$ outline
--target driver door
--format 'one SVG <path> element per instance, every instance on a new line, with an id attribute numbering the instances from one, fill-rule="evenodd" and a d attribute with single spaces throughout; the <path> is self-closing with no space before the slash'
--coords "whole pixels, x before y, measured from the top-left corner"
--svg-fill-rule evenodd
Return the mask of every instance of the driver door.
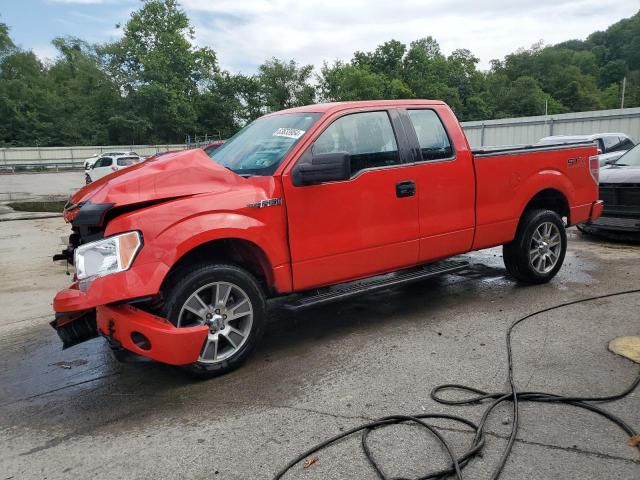
<path id="1" fill-rule="evenodd" d="M 302 154 L 298 162 L 317 154 L 345 152 L 351 156 L 351 176 L 348 180 L 328 182 L 313 185 L 295 186 L 289 173 L 283 179 L 288 219 L 289 239 L 294 290 L 300 290 L 342 282 L 415 265 L 418 258 L 418 198 L 415 191 L 414 166 L 404 163 L 407 153 L 404 148 L 408 143 L 398 121 L 394 129 L 388 110 L 377 110 L 342 114 L 317 136 L 309 150 Z"/>

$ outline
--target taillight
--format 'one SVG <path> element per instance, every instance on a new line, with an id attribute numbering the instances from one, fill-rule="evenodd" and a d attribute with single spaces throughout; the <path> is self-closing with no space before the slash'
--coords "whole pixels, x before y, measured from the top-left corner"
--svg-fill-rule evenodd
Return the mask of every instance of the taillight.
<path id="1" fill-rule="evenodd" d="M 592 156 L 590 157 L 589 158 L 589 162 L 590 172 L 593 179 L 596 184 L 599 184 L 599 172 L 600 166 L 599 157 L 597 156 Z"/>

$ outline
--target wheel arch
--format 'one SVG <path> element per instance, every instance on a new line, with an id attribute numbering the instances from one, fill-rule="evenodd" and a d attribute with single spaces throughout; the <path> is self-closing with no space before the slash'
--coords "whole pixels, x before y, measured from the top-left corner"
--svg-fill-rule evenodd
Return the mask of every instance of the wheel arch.
<path id="1" fill-rule="evenodd" d="M 236 237 L 214 239 L 203 242 L 183 253 L 174 263 L 162 283 L 162 288 L 172 281 L 173 277 L 191 265 L 204 262 L 223 261 L 244 268 L 258 280 L 266 293 L 273 293 L 275 281 L 273 268 L 265 251 L 255 243 L 247 239 Z"/>
<path id="2" fill-rule="evenodd" d="M 522 210 L 520 217 L 521 218 L 529 211 L 535 209 L 546 209 L 554 211 L 561 217 L 566 217 L 569 225 L 570 208 L 569 205 L 569 201 L 566 195 L 559 189 L 551 187 L 539 191 L 531 197 Z"/>

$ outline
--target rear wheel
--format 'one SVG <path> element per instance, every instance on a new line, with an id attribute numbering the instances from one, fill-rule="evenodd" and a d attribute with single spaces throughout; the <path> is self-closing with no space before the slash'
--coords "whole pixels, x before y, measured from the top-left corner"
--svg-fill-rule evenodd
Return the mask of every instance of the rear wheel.
<path id="1" fill-rule="evenodd" d="M 199 265 L 174 282 L 169 282 L 164 292 L 165 302 L 161 313 L 179 328 L 201 325 L 205 325 L 210 329 L 203 345 L 197 362 L 186 367 L 190 372 L 202 377 L 211 377 L 226 373 L 238 367 L 250 354 L 262 335 L 265 318 L 265 303 L 262 291 L 258 283 L 252 275 L 239 267 L 227 264 Z"/>
<path id="2" fill-rule="evenodd" d="M 537 209 L 526 212 L 521 221 L 514 241 L 503 246 L 503 259 L 508 272 L 516 279 L 525 283 L 536 284 L 548 282 L 556 275 L 563 263 L 566 254 L 567 242 L 566 233 L 562 219 L 555 211 Z"/>

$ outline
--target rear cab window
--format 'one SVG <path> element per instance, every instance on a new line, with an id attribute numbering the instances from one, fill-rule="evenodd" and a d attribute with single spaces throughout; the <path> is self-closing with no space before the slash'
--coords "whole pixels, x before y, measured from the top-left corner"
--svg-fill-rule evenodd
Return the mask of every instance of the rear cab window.
<path id="1" fill-rule="evenodd" d="M 123 157 L 117 159 L 117 165 L 120 166 L 128 166 L 132 165 L 137 162 L 137 157 Z"/>
<path id="2" fill-rule="evenodd" d="M 407 111 L 408 116 L 414 128 L 418 141 L 421 153 L 421 161 L 428 161 L 450 159 L 454 157 L 454 151 L 451 142 L 447 133 L 441 120 L 434 110 L 428 109 L 413 109 Z"/>

